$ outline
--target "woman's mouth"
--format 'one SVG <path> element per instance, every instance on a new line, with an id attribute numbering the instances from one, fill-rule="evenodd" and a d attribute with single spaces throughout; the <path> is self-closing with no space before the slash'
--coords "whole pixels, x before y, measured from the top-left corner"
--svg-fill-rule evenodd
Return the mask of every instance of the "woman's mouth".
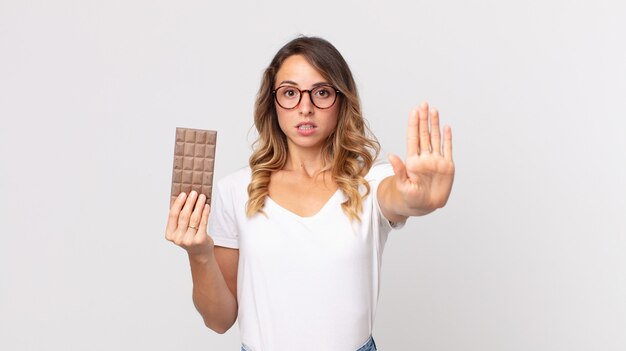
<path id="1" fill-rule="evenodd" d="M 300 135 L 307 136 L 313 134 L 316 128 L 315 124 L 309 123 L 301 123 L 296 126 L 297 130 Z"/>

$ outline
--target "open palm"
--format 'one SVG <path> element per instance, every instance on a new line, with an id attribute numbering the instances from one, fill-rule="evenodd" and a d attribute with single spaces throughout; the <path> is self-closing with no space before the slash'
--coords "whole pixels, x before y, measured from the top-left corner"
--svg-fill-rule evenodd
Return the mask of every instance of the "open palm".
<path id="1" fill-rule="evenodd" d="M 452 157 L 452 142 L 451 127 L 445 126 L 443 133 L 443 144 L 440 131 L 438 111 L 434 108 L 430 109 L 430 124 L 429 120 L 429 108 L 427 103 L 422 103 L 419 108 L 413 110 L 410 114 L 407 135 L 407 154 L 405 163 L 396 155 L 390 155 L 389 159 L 396 175 L 396 186 L 409 208 L 431 210 L 443 207 L 449 198 L 454 178 L 455 169 Z"/>

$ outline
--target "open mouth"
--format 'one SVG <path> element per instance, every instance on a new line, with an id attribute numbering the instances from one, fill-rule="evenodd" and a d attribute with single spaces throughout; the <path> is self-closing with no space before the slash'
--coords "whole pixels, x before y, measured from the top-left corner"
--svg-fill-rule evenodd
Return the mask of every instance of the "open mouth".
<path id="1" fill-rule="evenodd" d="M 297 125 L 296 128 L 300 130 L 310 130 L 316 128 L 316 126 L 314 124 L 310 123 L 301 123 Z"/>

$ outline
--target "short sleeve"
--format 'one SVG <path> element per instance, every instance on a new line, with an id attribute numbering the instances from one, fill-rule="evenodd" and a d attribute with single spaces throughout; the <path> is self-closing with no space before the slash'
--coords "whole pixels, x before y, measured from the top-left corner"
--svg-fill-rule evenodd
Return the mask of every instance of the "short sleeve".
<path id="1" fill-rule="evenodd" d="M 214 189 L 213 196 L 213 203 L 209 217 L 208 228 L 208 232 L 216 246 L 239 249 L 238 232 L 234 202 L 234 192 L 226 181 L 219 181 Z"/>
<path id="2" fill-rule="evenodd" d="M 397 223 L 389 221 L 383 214 L 380 205 L 378 197 L 378 187 L 383 180 L 388 177 L 394 175 L 393 169 L 390 163 L 378 160 L 372 167 L 366 178 L 369 183 L 374 201 L 373 208 L 375 212 L 374 215 L 376 216 L 380 231 L 384 233 L 388 233 L 393 229 L 401 229 L 405 224 L 407 220 Z"/>

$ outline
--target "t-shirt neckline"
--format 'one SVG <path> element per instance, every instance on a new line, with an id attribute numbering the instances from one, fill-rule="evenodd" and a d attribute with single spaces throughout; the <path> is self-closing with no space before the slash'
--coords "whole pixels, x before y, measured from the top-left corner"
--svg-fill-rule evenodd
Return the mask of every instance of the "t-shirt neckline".
<path id="1" fill-rule="evenodd" d="M 287 209 L 275 201 L 268 195 L 266 198 L 266 204 L 272 205 L 279 210 L 291 216 L 301 220 L 312 220 L 322 215 L 331 204 L 338 195 L 343 193 L 339 187 L 333 194 L 316 213 L 310 216 L 301 216 Z"/>

